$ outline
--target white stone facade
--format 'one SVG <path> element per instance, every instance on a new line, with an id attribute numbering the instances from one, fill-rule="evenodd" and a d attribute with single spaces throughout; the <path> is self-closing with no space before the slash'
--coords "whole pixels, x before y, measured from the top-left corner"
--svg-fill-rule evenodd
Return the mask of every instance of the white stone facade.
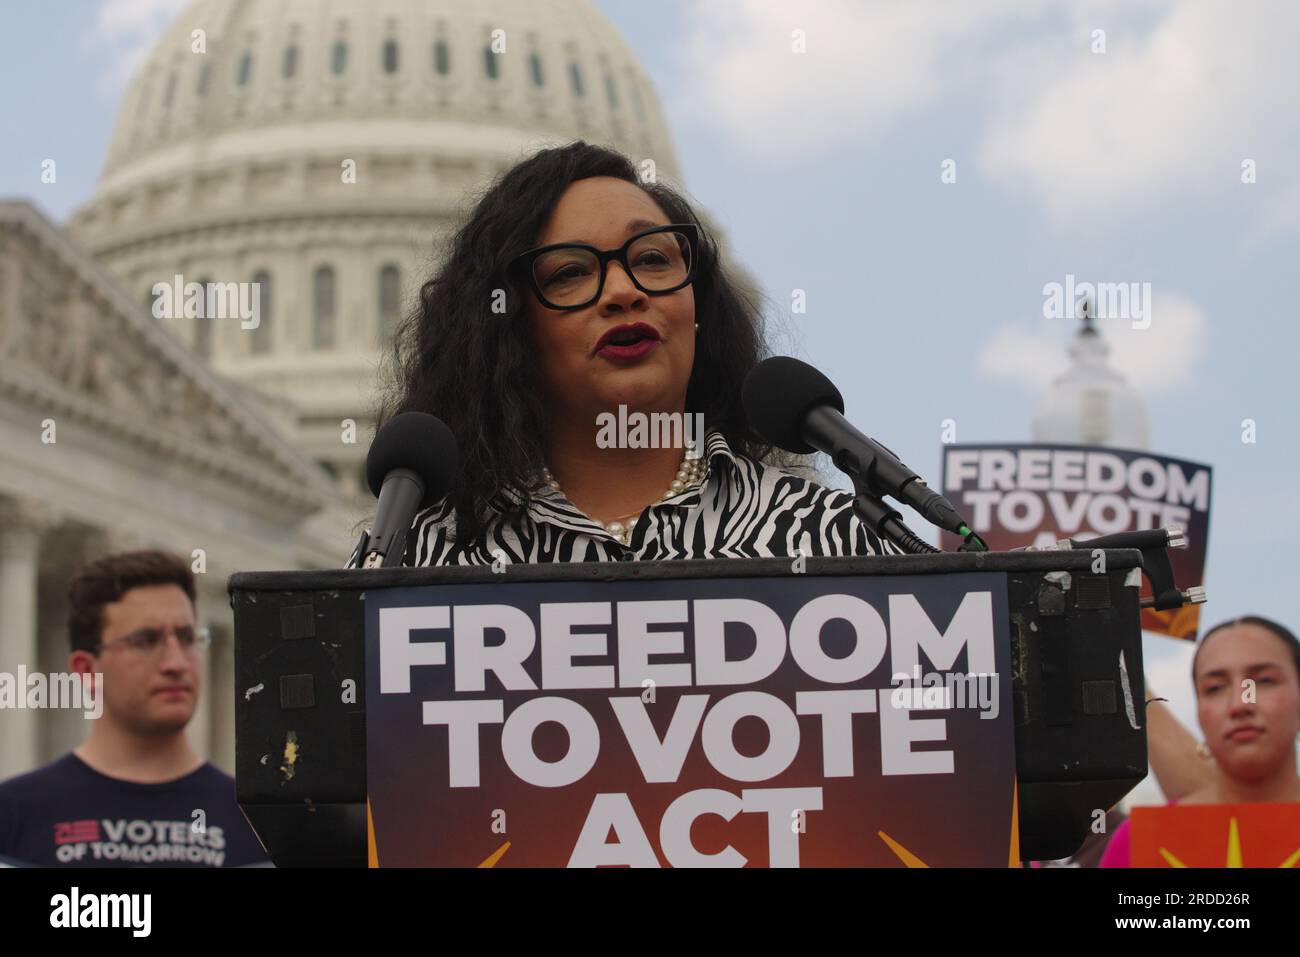
<path id="1" fill-rule="evenodd" d="M 27 202 L 0 202 L 0 609 L 0 671 L 14 675 L 19 666 L 48 673 L 68 670 L 65 591 L 78 566 L 109 552 L 152 546 L 201 559 L 199 615 L 215 635 L 205 705 L 191 730 L 201 751 L 227 761 L 231 754 L 230 615 L 224 582 L 232 571 L 251 568 L 331 567 L 350 544 L 349 525 L 358 518 L 320 467 L 286 442 L 268 421 L 128 297 L 116 280 Z M 0 777 L 32 767 L 77 743 L 83 730 L 76 714 L 7 710 L 1 714 Z"/>

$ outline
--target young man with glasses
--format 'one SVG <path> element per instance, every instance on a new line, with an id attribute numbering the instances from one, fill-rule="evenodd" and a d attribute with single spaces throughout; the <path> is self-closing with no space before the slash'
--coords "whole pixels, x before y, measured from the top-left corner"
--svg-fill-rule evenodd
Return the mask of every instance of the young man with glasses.
<path id="1" fill-rule="evenodd" d="M 155 550 L 110 555 L 88 565 L 72 582 L 69 591 L 70 670 L 80 676 L 102 703 L 101 717 L 90 721 L 85 741 L 68 754 L 42 768 L 0 783 L 0 856 L 35 865 L 110 866 L 239 866 L 266 863 L 266 855 L 235 801 L 234 779 L 198 757 L 187 742 L 184 731 L 195 712 L 201 687 L 200 651 L 207 643 L 207 633 L 195 623 L 196 590 L 192 573 L 183 559 Z"/>

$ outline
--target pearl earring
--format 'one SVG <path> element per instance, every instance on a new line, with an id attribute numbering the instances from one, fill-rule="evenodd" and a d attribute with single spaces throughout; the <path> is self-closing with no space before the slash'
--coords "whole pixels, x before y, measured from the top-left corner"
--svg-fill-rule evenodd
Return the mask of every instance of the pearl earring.
<path id="1" fill-rule="evenodd" d="M 695 332 L 698 333 L 700 327 L 698 323 L 695 323 L 694 326 Z"/>

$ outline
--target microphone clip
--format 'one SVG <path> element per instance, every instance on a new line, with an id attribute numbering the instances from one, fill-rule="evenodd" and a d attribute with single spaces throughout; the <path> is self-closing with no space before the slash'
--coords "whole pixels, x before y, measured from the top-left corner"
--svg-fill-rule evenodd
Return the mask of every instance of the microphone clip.
<path id="1" fill-rule="evenodd" d="M 854 511 L 881 541 L 890 540 L 905 554 L 931 554 L 939 551 L 918 536 L 904 523 L 900 512 L 889 507 L 883 500 L 861 476 L 851 473 L 856 493 L 853 505 Z"/>

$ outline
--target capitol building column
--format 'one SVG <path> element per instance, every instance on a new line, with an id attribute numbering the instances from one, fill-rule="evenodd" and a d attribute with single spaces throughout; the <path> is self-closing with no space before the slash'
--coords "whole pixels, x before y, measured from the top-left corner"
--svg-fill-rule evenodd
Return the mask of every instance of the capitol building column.
<path id="1" fill-rule="evenodd" d="M 199 664 L 202 684 L 198 708 L 187 730 L 187 735 L 192 746 L 199 755 L 216 763 L 215 743 L 225 737 L 224 730 L 227 721 L 233 728 L 233 705 L 227 700 L 234 692 L 223 679 L 226 670 L 224 658 L 231 653 L 224 640 L 231 616 L 226 588 L 228 570 L 210 564 L 204 572 L 195 576 L 197 595 L 197 621 L 209 630 L 212 643 L 201 653 Z"/>
<path id="2" fill-rule="evenodd" d="M 207 756 L 210 761 L 229 773 L 233 773 L 235 761 L 234 731 L 235 719 L 234 646 L 232 626 L 224 623 L 212 626 L 212 642 L 209 658 L 210 665 L 206 676 L 210 724 L 208 729 Z"/>
<path id="3" fill-rule="evenodd" d="M 17 706 L 19 696 L 25 702 L 26 688 L 18 685 L 19 668 L 29 671 L 38 671 L 38 563 L 41 538 L 54 522 L 54 515 L 34 502 L 0 499 L 0 615 L 0 670 L 14 686 L 15 706 L 0 711 L 4 745 L 0 750 L 0 780 L 33 769 L 39 762 L 38 712 Z"/>

